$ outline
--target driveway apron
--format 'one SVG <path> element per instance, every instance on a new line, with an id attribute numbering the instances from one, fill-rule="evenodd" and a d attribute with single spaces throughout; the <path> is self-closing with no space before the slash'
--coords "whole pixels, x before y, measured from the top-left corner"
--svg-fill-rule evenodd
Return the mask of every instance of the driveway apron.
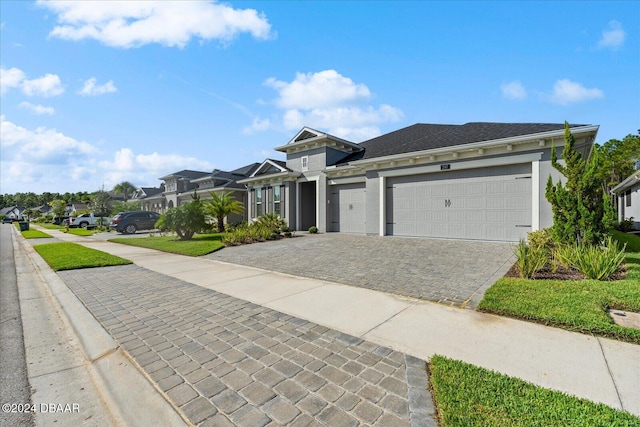
<path id="1" fill-rule="evenodd" d="M 162 392 L 193 424 L 222 426 L 309 425 L 354 426 L 358 425 L 435 426 L 432 401 L 427 387 L 426 362 L 404 354 L 322 326 L 133 265 L 58 272 L 61 278 Z"/>
<path id="2" fill-rule="evenodd" d="M 232 247 L 204 256 L 211 259 L 316 279 L 330 281 L 436 302 L 453 306 L 475 309 L 488 288 L 508 271 L 514 261 L 511 243 L 489 242 L 370 236 L 336 233 L 314 235 L 306 234 L 265 244 L 255 244 Z"/>

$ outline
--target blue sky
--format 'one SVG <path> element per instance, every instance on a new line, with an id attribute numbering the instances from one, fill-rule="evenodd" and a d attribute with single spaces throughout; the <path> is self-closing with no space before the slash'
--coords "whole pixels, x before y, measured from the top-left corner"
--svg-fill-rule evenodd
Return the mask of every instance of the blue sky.
<path id="1" fill-rule="evenodd" d="M 272 148 L 287 143 L 304 125 L 356 142 L 417 123 L 461 124 L 474 121 L 600 124 L 598 143 L 638 132 L 640 117 L 640 2 L 464 2 L 460 1 L 358 2 L 234 2 L 106 1 L 37 2 L 1 0 L 0 5 L 1 124 L 0 193 L 94 191 L 127 180 L 138 186 L 157 186 L 161 176 L 184 169 L 209 171 L 215 168 L 228 170 L 269 158 L 284 159 Z"/>

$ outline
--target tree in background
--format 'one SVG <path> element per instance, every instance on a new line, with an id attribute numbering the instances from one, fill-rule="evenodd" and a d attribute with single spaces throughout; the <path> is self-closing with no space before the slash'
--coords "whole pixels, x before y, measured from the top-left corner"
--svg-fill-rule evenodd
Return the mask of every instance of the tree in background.
<path id="1" fill-rule="evenodd" d="M 231 193 L 223 193 L 220 195 L 214 192 L 210 192 L 212 199 L 203 201 L 205 212 L 216 218 L 217 224 L 217 229 L 219 233 L 224 233 L 224 218 L 231 214 L 242 214 L 244 211 L 244 204 L 234 198 Z"/>
<path id="2" fill-rule="evenodd" d="M 634 170 L 640 167 L 638 163 L 640 160 L 640 129 L 639 134 L 635 135 L 629 134 L 621 140 L 611 139 L 601 146 L 595 146 L 601 160 L 598 170 L 597 177 L 602 184 L 605 191 L 609 194 L 611 189 L 632 174 Z"/>
<path id="3" fill-rule="evenodd" d="M 552 206 L 554 222 L 551 232 L 556 242 L 568 244 L 584 244 L 591 245 L 599 243 L 615 224 L 615 215 L 609 197 L 605 197 L 605 193 L 597 177 L 600 159 L 598 151 L 594 150 L 588 161 L 584 161 L 581 154 L 574 149 L 575 140 L 566 121 L 565 124 L 564 137 L 565 143 L 562 154 L 565 165 L 559 164 L 555 146 L 552 146 L 551 160 L 553 167 L 564 175 L 567 183 L 564 187 L 561 181 L 554 185 L 550 175 L 546 187 L 546 197 Z"/>
<path id="4" fill-rule="evenodd" d="M 95 215 L 100 216 L 99 225 L 104 225 L 102 217 L 107 217 L 111 212 L 111 207 L 112 201 L 111 197 L 108 192 L 104 191 L 104 185 L 101 189 L 92 194 L 91 201 L 91 206 Z"/>
<path id="5" fill-rule="evenodd" d="M 129 199 L 132 195 L 137 191 L 137 187 L 128 181 L 124 181 L 114 186 L 113 191 L 116 194 L 122 194 L 125 204 Z"/>
<path id="6" fill-rule="evenodd" d="M 64 200 L 60 199 L 56 199 L 51 202 L 50 205 L 52 208 L 52 212 L 55 218 L 56 217 L 60 217 L 58 218 L 64 217 L 66 212 L 67 202 Z"/>

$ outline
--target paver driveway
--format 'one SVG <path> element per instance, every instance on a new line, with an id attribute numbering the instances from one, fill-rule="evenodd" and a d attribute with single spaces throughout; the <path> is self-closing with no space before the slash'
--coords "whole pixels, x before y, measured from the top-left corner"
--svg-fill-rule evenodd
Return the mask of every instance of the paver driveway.
<path id="1" fill-rule="evenodd" d="M 467 308 L 475 309 L 487 288 L 508 271 L 514 261 L 511 245 L 507 243 L 445 240 L 354 235 L 334 233 L 316 235 L 304 234 L 293 238 L 270 242 L 232 247 L 207 255 L 207 258 L 300 276 L 340 283 Z"/>

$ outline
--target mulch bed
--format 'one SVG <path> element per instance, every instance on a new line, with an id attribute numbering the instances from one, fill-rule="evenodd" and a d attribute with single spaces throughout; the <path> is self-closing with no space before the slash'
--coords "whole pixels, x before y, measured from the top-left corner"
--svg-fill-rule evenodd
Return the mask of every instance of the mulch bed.
<path id="1" fill-rule="evenodd" d="M 585 280 L 586 278 L 584 274 L 574 269 L 568 269 L 560 265 L 555 273 L 549 269 L 545 268 L 533 274 L 533 279 L 543 280 Z M 620 269 L 610 280 L 620 280 L 626 278 L 626 265 L 622 265 Z M 514 264 L 506 274 L 504 277 L 516 278 L 520 278 L 520 277 Z"/>

